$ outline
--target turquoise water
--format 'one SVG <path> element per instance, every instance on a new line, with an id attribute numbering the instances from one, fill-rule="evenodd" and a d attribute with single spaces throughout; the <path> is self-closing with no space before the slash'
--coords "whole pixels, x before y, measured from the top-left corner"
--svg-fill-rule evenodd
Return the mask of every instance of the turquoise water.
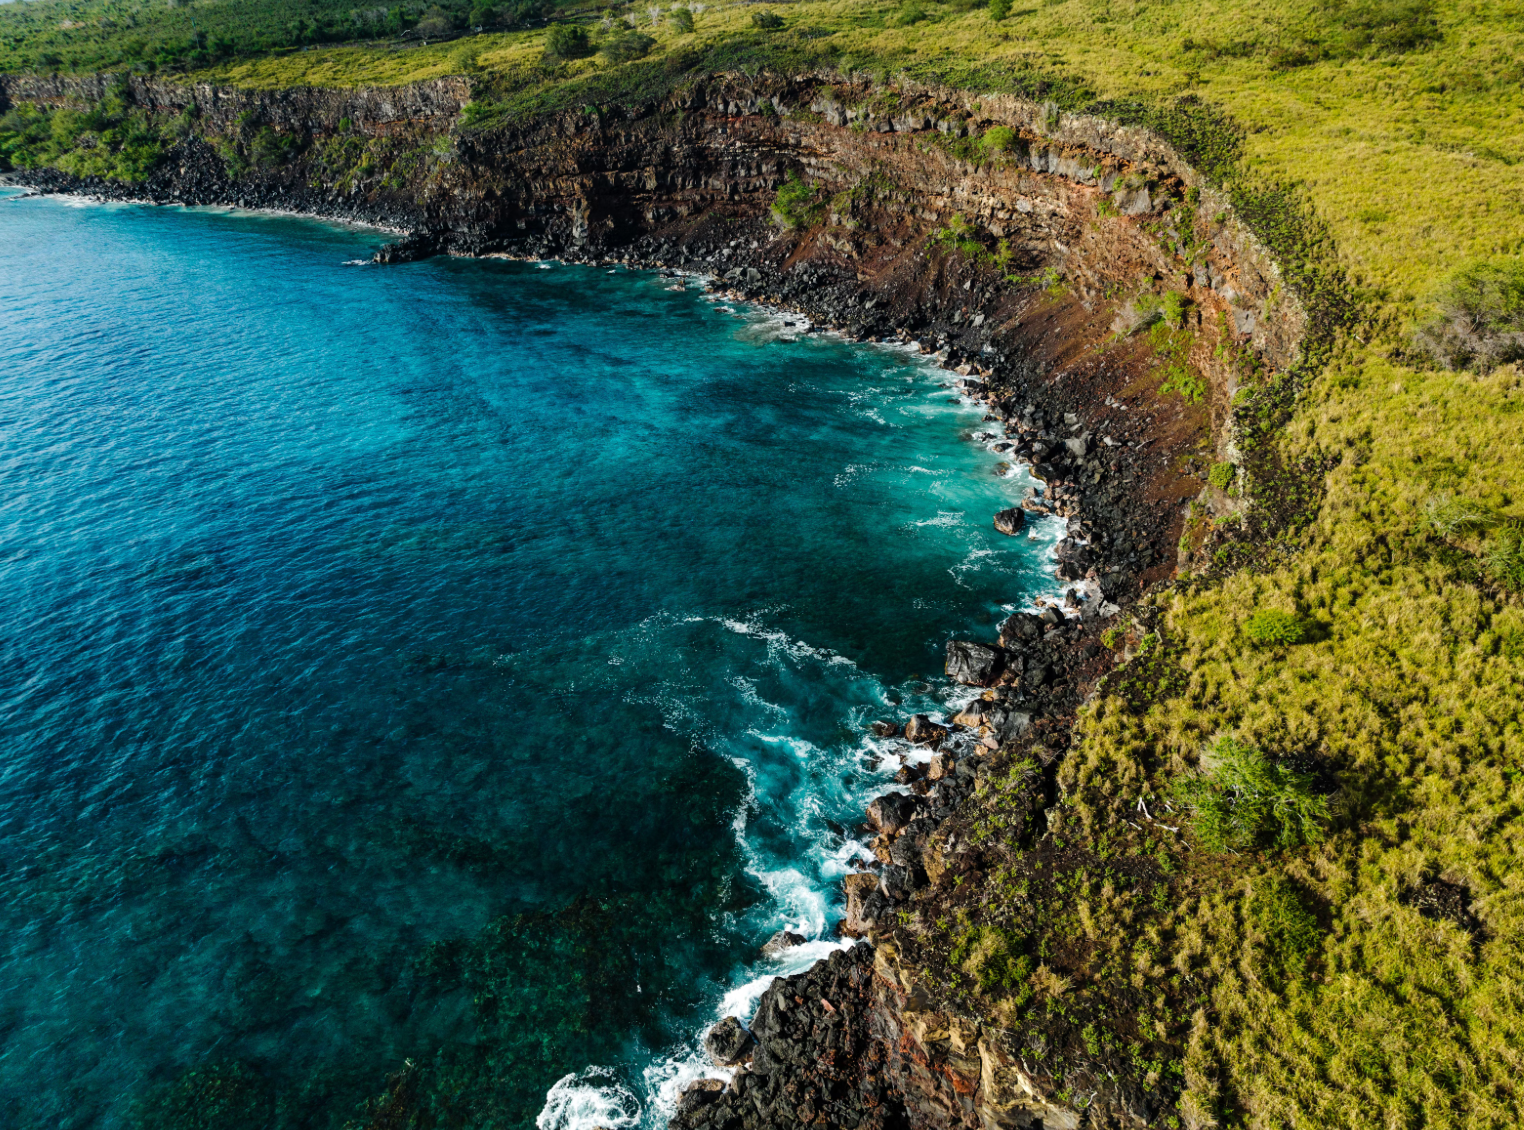
<path id="1" fill-rule="evenodd" d="M 830 947 L 835 882 L 862 848 L 840 834 L 899 763 L 862 737 L 871 718 L 945 703 L 938 650 L 948 635 L 982 632 L 1040 585 L 1048 540 L 1002 539 L 988 521 L 1027 481 L 995 475 L 996 457 L 970 438 L 981 416 L 908 352 L 795 334 L 764 310 L 732 309 L 648 273 L 445 259 L 386 270 L 358 264 L 383 236 L 296 219 L 31 199 L 0 202 L 0 671 L 0 1124 L 13 1127 L 200 1126 L 215 1103 L 223 1126 L 340 1127 L 398 1071 L 408 1101 L 472 1127 L 658 1125 L 709 1021 Z M 761 960 L 756 947 L 785 923 L 814 939 L 786 965 Z"/>

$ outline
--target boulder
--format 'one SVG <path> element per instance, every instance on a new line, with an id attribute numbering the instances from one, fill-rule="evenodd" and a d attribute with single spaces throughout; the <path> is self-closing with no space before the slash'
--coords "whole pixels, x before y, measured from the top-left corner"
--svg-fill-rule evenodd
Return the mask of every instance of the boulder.
<path id="1" fill-rule="evenodd" d="M 899 725 L 893 721 L 877 720 L 870 724 L 870 731 L 875 737 L 884 738 L 892 738 L 899 733 Z"/>
<path id="2" fill-rule="evenodd" d="M 1147 187 L 1132 189 L 1118 187 L 1113 194 L 1113 199 L 1116 207 L 1125 216 L 1135 216 L 1148 213 L 1152 207 L 1152 202 Z"/>
<path id="3" fill-rule="evenodd" d="M 939 781 L 951 775 L 955 764 L 955 759 L 951 753 L 943 752 L 933 757 L 928 769 L 928 778 L 933 781 Z"/>
<path id="4" fill-rule="evenodd" d="M 705 1051 L 717 1066 L 733 1067 L 751 1058 L 754 1048 L 754 1036 L 734 1017 L 729 1015 L 713 1026 L 704 1037 Z"/>
<path id="5" fill-rule="evenodd" d="M 1066 439 L 1064 445 L 1075 458 L 1083 458 L 1088 452 L 1088 437 L 1083 435 Z"/>
<path id="6" fill-rule="evenodd" d="M 1015 740 L 1031 726 L 1031 713 L 1003 706 L 999 706 L 991 714 L 988 721 L 992 736 L 1000 742 Z"/>
<path id="7" fill-rule="evenodd" d="M 999 675 L 1001 666 L 1001 653 L 992 648 L 966 641 L 949 641 L 947 645 L 945 667 L 946 675 L 965 685 L 990 686 Z"/>
<path id="8" fill-rule="evenodd" d="M 677 1104 L 677 1115 L 681 1117 L 689 1115 L 706 1106 L 718 1101 L 723 1095 L 725 1084 L 722 1080 L 712 1079 L 699 1079 L 689 1084 L 680 1094 Z"/>
<path id="9" fill-rule="evenodd" d="M 898 833 L 908 824 L 915 814 L 918 804 L 915 797 L 901 793 L 888 793 L 876 799 L 869 804 L 866 811 L 869 824 L 875 829 L 891 836 Z"/>
<path id="10" fill-rule="evenodd" d="M 988 702 L 981 699 L 976 699 L 964 707 L 962 711 L 953 718 L 953 723 L 972 729 L 976 729 L 982 724 L 990 706 Z"/>
<path id="11" fill-rule="evenodd" d="M 852 937 L 862 937 L 870 931 L 881 917 L 891 909 L 891 904 L 879 889 L 879 878 L 871 873 L 861 872 L 847 876 L 844 881 L 846 901 L 846 916 L 840 932 Z"/>
<path id="12" fill-rule="evenodd" d="M 905 725 L 905 738 L 913 744 L 933 745 L 945 739 L 949 732 L 947 728 L 930 721 L 926 714 L 918 714 L 911 717 Z"/>
<path id="13" fill-rule="evenodd" d="M 1006 509 L 996 513 L 993 520 L 995 529 L 1003 534 L 1013 536 L 1017 534 L 1025 527 L 1025 511 L 1019 506 Z"/>
<path id="14" fill-rule="evenodd" d="M 1017 612 L 1003 622 L 1000 628 L 1000 639 L 1002 644 L 1007 647 L 1013 646 L 1017 641 L 1034 641 L 1040 639 L 1045 627 L 1042 621 L 1036 615 Z"/>
<path id="15" fill-rule="evenodd" d="M 778 930 L 761 948 L 761 955 L 767 958 L 777 958 L 790 949 L 805 943 L 807 939 L 802 935 L 786 930 Z"/>
<path id="16" fill-rule="evenodd" d="M 892 902 L 901 902 L 909 898 L 923 883 L 919 882 L 914 869 L 896 864 L 891 864 L 884 867 L 879 880 L 879 893 Z"/>

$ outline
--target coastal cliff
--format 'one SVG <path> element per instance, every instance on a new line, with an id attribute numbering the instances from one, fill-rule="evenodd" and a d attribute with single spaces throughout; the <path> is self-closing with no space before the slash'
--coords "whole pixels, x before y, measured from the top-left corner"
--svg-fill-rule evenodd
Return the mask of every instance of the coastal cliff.
<path id="1" fill-rule="evenodd" d="M 1140 1126 L 1177 1111 L 1182 1085 L 1148 1065 L 1167 1056 L 1179 1032 L 1151 1033 L 1124 1011 L 1135 990 L 1119 985 L 1110 1016 L 1080 1010 L 1017 1024 L 1015 1007 L 990 1006 L 991 987 L 1017 988 L 1035 973 L 1018 919 L 1063 898 L 1038 889 L 1070 851 L 1056 810 L 1074 715 L 1126 658 L 1147 657 L 1152 610 L 1142 598 L 1182 572 L 1209 567 L 1216 519 L 1242 520 L 1257 467 L 1240 448 L 1234 409 L 1245 383 L 1295 368 L 1309 316 L 1224 196 L 1153 133 L 1029 101 L 823 74 L 803 77 L 722 75 L 689 84 L 659 101 L 471 123 L 464 80 L 363 91 L 247 91 L 142 79 L 3 77 L 7 103 L 81 110 L 113 96 L 153 118 L 186 125 L 141 182 L 128 184 L 40 168 L 18 174 L 23 183 L 124 199 L 273 208 L 382 224 L 406 234 L 380 257 L 391 263 L 430 254 L 549 256 L 703 271 L 737 295 L 790 308 L 857 338 L 915 340 L 958 374 L 957 393 L 986 402 L 988 436 L 1045 483 L 1021 509 L 1069 521 L 1054 569 L 1073 590 L 1065 602 L 1005 621 L 996 640 L 950 642 L 948 673 L 979 696 L 953 719 L 887 719 L 882 727 L 934 755 L 864 826 L 879 865 L 848 879 L 846 932 L 872 941 L 772 987 L 726 1062 L 747 1065 L 728 1087 L 699 1086 L 685 1095 L 677 1119 L 686 1126 Z M 1065 978 L 1064 954 L 1044 954 L 1047 977 Z"/>

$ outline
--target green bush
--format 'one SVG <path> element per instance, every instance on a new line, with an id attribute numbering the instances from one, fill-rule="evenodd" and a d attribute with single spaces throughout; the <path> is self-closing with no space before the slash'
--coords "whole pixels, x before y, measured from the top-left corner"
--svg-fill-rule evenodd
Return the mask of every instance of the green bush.
<path id="1" fill-rule="evenodd" d="M 803 181 L 796 172 L 790 171 L 778 191 L 771 209 L 772 216 L 781 226 L 791 229 L 808 225 L 814 218 L 820 207 L 816 200 L 817 190 Z"/>
<path id="2" fill-rule="evenodd" d="M 287 163 L 297 148 L 296 139 L 288 135 L 280 134 L 267 125 L 259 131 L 250 145 L 250 155 L 256 165 L 265 168 L 275 168 Z"/>
<path id="3" fill-rule="evenodd" d="M 1524 535 L 1517 525 L 1511 523 L 1498 526 L 1487 539 L 1482 554 L 1483 563 L 1487 571 L 1496 582 L 1514 590 L 1524 589 Z"/>
<path id="4" fill-rule="evenodd" d="M 416 29 L 421 36 L 428 38 L 446 35 L 456 27 L 456 17 L 449 11 L 436 5 L 429 8 L 416 25 Z"/>
<path id="5" fill-rule="evenodd" d="M 1509 362 L 1524 359 L 1524 260 L 1512 257 L 1471 263 L 1453 274 L 1433 298 L 1438 313 L 1416 332 L 1416 343 L 1446 368 L 1486 371 Z"/>
<path id="6" fill-rule="evenodd" d="M 1017 994 L 1020 1004 L 1032 995 L 1028 982 L 1034 969 L 1031 960 L 1025 953 L 1026 939 L 1018 934 L 985 925 L 972 928 L 957 941 L 950 954 L 951 962 L 974 978 L 980 990 L 994 994 Z"/>
<path id="7" fill-rule="evenodd" d="M 679 34 L 692 34 L 695 30 L 695 22 L 693 12 L 688 7 L 675 7 L 671 10 L 669 18 L 672 25 Z"/>
<path id="8" fill-rule="evenodd" d="M 623 63 L 645 57 L 657 43 L 653 37 L 639 32 L 627 31 L 604 42 L 599 51 L 612 63 Z"/>
<path id="9" fill-rule="evenodd" d="M 997 21 L 1004 20 L 1009 14 L 1011 10 L 1011 0 L 990 0 L 988 7 L 991 19 Z"/>
<path id="10" fill-rule="evenodd" d="M 1172 328 L 1178 329 L 1183 326 L 1186 311 L 1190 304 L 1189 299 L 1181 292 L 1172 290 L 1165 292 L 1160 301 L 1159 310 L 1164 322 Z"/>
<path id="11" fill-rule="evenodd" d="M 547 32 L 545 53 L 548 58 L 564 60 L 580 58 L 592 53 L 593 48 L 586 30 L 580 26 L 562 23 L 551 24 Z"/>
<path id="12" fill-rule="evenodd" d="M 1220 489 L 1227 489 L 1233 482 L 1237 473 L 1237 468 L 1232 462 L 1219 462 L 1213 464 L 1208 475 L 1209 484 Z"/>
<path id="13" fill-rule="evenodd" d="M 1306 624 L 1295 615 L 1271 609 L 1262 609 L 1251 615 L 1242 625 L 1244 634 L 1253 644 L 1261 646 L 1292 645 L 1302 642 L 1306 636 Z"/>
<path id="14" fill-rule="evenodd" d="M 769 31 L 781 30 L 784 26 L 784 20 L 773 12 L 759 12 L 752 15 L 752 23 L 758 30 Z"/>
<path id="15" fill-rule="evenodd" d="M 479 4 L 471 9 L 468 19 L 469 25 L 475 27 L 484 27 L 496 24 L 499 18 L 497 10 L 493 7 Z"/>
<path id="16" fill-rule="evenodd" d="M 1219 738 L 1202 757 L 1202 773 L 1178 781 L 1172 792 L 1192 813 L 1192 825 L 1200 842 L 1211 851 L 1240 850 L 1266 846 L 1284 849 L 1321 841 L 1329 814 L 1328 798 L 1315 795 L 1312 776 L 1273 762 L 1261 751 L 1228 737 Z"/>
<path id="17" fill-rule="evenodd" d="M 1017 136 L 1014 130 L 1005 126 L 995 126 L 985 132 L 979 140 L 979 148 L 987 156 L 992 156 L 999 153 L 1010 152 L 1016 148 Z"/>

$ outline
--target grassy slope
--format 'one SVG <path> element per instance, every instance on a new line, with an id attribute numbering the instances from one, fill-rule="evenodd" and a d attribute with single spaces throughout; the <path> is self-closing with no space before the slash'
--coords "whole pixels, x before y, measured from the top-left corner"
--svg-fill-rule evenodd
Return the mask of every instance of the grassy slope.
<path id="1" fill-rule="evenodd" d="M 1063 771 L 1070 827 L 1081 829 L 1098 862 L 1147 849 L 1168 860 L 1171 896 L 1144 901 L 1100 883 L 1073 926 L 1100 939 L 1093 967 L 1157 995 L 1150 1021 L 1183 1045 L 1184 1119 L 1195 1124 L 1508 1126 L 1524 1124 L 1524 985 L 1524 869 L 1521 864 L 1524 746 L 1517 713 L 1524 676 L 1524 615 L 1517 594 L 1497 589 L 1477 565 L 1478 542 L 1434 535 L 1424 505 L 1442 491 L 1524 518 L 1524 386 L 1513 366 L 1484 377 L 1419 369 L 1403 362 L 1407 328 L 1425 316 L 1432 289 L 1467 259 L 1524 252 L 1524 137 L 1520 5 L 1482 0 L 1434 11 L 1439 38 L 1402 52 L 1356 44 L 1340 9 L 1270 0 L 1140 3 L 1075 0 L 1019 8 L 1007 20 L 926 4 L 929 19 L 900 28 L 906 8 L 842 0 L 781 6 L 790 27 L 833 31 L 807 45 L 842 66 L 893 70 L 920 61 L 1008 61 L 1078 77 L 1102 96 L 1163 98 L 1190 91 L 1222 107 L 1247 129 L 1245 167 L 1261 179 L 1298 183 L 1333 237 L 1370 316 L 1305 390 L 1284 432 L 1287 455 L 1330 463 L 1318 516 L 1296 545 L 1259 568 L 1162 596 L 1159 621 L 1179 691 L 1140 711 L 1106 698 L 1091 707 Z M 1276 754 L 1303 756 L 1337 778 L 1342 791 L 1330 838 L 1313 848 L 1210 858 L 1185 833 L 1145 839 L 1126 824 L 1140 793 L 1161 800 L 1212 735 L 1230 731 Z M 555 84 L 599 68 L 586 59 L 551 77 L 530 75 L 544 33 L 514 32 L 424 48 L 322 48 L 218 66 L 197 76 L 244 84 L 403 82 L 473 67 L 516 84 Z M 1421 916 L 1404 894 L 1437 873 L 1466 885 L 1486 932 L 1475 942 L 1451 921 Z M 1240 630 L 1252 610 L 1269 607 L 1298 613 L 1321 626 L 1315 643 L 1255 649 Z M 754 8 L 734 5 L 701 12 L 695 37 L 656 27 L 658 53 L 747 33 Z M 1297 940 L 1266 907 L 1265 890 L 1290 889 L 1317 922 L 1313 941 Z M 1211 986 L 1199 1015 L 1172 1015 L 1171 983 Z M 1297 54 L 1328 57 L 1286 70 L 1273 65 Z"/>

